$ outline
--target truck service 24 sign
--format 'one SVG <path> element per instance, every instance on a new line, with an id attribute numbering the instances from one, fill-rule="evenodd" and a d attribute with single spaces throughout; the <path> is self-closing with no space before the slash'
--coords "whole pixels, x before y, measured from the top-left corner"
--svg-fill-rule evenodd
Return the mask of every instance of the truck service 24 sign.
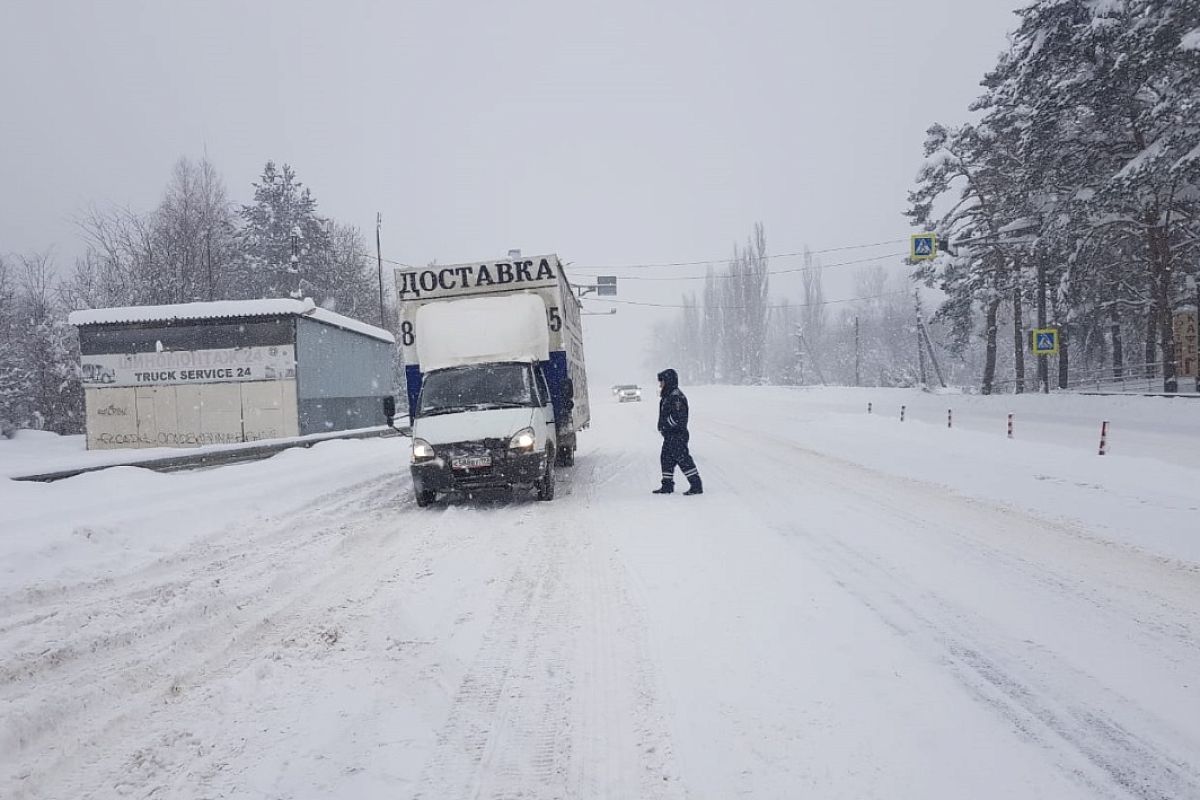
<path id="1" fill-rule="evenodd" d="M 183 351 L 170 351 L 127 354 L 98 354 L 81 356 L 82 383 L 86 387 L 122 387 L 198 383 L 239 382 L 282 380 L 295 378 L 294 345 L 271 346 Z"/>

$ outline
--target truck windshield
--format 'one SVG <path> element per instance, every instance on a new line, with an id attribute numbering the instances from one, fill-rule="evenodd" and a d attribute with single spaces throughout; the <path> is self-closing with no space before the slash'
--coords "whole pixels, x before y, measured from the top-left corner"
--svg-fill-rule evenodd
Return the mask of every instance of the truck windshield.
<path id="1" fill-rule="evenodd" d="M 471 410 L 535 406 L 529 366 L 517 363 L 504 363 L 444 369 L 426 375 L 421 388 L 419 416 L 427 416 Z"/>

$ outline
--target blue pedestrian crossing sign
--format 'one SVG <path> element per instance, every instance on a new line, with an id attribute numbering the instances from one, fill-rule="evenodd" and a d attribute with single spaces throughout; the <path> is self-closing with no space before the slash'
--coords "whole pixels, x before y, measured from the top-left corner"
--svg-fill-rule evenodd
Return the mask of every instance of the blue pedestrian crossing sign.
<path id="1" fill-rule="evenodd" d="M 1032 330 L 1031 341 L 1033 354 L 1038 355 L 1058 355 L 1059 351 L 1059 330 L 1056 328 L 1041 328 Z"/>
<path id="2" fill-rule="evenodd" d="M 936 257 L 938 251 L 937 242 L 937 235 L 934 233 L 921 233 L 911 235 L 910 252 L 910 259 L 915 260 L 923 260 L 932 259 Z"/>

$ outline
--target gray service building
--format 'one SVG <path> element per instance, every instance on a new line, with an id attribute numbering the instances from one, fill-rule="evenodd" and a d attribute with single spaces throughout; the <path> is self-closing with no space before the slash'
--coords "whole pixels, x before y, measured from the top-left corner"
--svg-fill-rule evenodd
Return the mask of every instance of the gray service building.
<path id="1" fill-rule="evenodd" d="M 85 310 L 72 313 L 69 321 L 79 329 L 82 379 L 85 393 L 87 445 L 89 449 L 187 446 L 254 441 L 383 425 L 381 397 L 391 394 L 395 341 L 389 331 L 316 307 L 311 300 L 270 299 Z"/>

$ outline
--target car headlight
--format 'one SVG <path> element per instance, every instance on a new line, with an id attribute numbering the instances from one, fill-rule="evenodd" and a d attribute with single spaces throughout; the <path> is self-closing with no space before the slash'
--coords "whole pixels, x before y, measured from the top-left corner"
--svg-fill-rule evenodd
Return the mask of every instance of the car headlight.
<path id="1" fill-rule="evenodd" d="M 522 452 L 532 452 L 536 441 L 536 435 L 532 428 L 526 428 L 516 433 L 510 440 L 509 447 L 512 450 Z"/>
<path id="2" fill-rule="evenodd" d="M 426 441 L 419 438 L 414 438 L 412 445 L 412 457 L 414 462 L 426 461 L 435 458 L 435 453 L 433 447 Z"/>

